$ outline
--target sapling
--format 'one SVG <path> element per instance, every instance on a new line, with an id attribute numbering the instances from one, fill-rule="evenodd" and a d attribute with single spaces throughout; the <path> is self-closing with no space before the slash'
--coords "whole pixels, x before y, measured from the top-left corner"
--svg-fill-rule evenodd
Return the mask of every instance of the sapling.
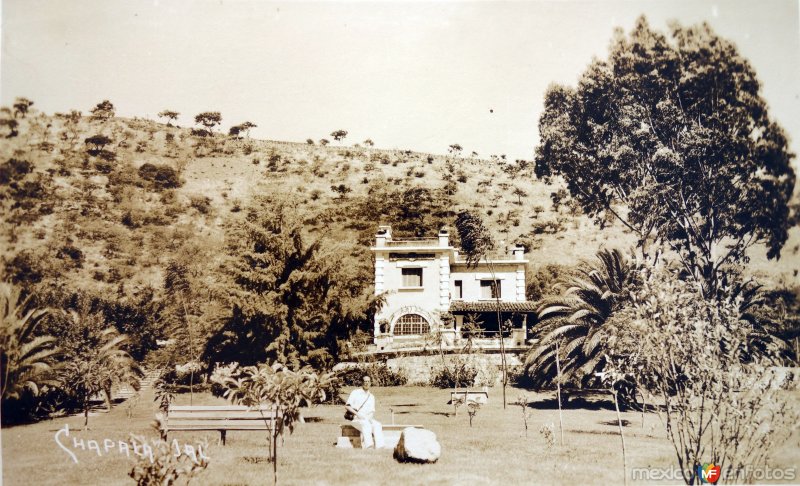
<path id="1" fill-rule="evenodd" d="M 130 440 L 135 451 L 142 450 L 140 458 L 129 473 L 138 486 L 145 486 L 154 485 L 167 486 L 175 484 L 180 478 L 185 479 L 187 484 L 194 477 L 207 468 L 210 459 L 204 454 L 208 447 L 207 441 L 198 444 L 197 450 L 190 446 L 186 445 L 183 451 L 179 450 L 177 456 L 173 451 L 173 447 L 166 441 L 167 428 L 163 417 L 159 414 L 150 426 L 159 433 L 159 438 L 148 441 L 144 436 L 131 434 Z M 148 453 L 144 453 L 145 449 Z"/>
<path id="2" fill-rule="evenodd" d="M 284 438 L 284 433 L 287 429 L 291 435 L 296 424 L 303 421 L 300 411 L 301 405 L 316 403 L 325 399 L 325 389 L 329 388 L 334 375 L 330 373 L 319 376 L 308 367 L 295 372 L 278 362 L 271 366 L 265 364 L 240 368 L 233 376 L 224 378 L 220 384 L 226 388 L 225 397 L 232 402 L 257 409 L 264 415 L 263 406 L 270 406 L 274 415 L 274 426 L 270 427 L 270 435 L 268 439 L 273 470 L 273 484 L 277 484 L 278 476 L 277 467 L 278 437 Z M 267 423 L 273 415 L 271 414 L 263 418 Z"/>
<path id="3" fill-rule="evenodd" d="M 543 437 L 549 451 L 555 444 L 554 424 L 550 424 L 543 424 L 539 431 L 539 432 Z"/>
<path id="4" fill-rule="evenodd" d="M 530 413 L 529 404 L 529 400 L 527 396 L 523 394 L 520 394 L 515 402 L 511 404 L 520 406 L 522 412 L 522 416 L 526 439 L 528 436 L 528 420 Z"/>
<path id="5" fill-rule="evenodd" d="M 475 416 L 480 409 L 481 406 L 480 403 L 471 400 L 467 402 L 467 411 L 468 411 L 470 427 L 472 427 L 473 420 Z"/>

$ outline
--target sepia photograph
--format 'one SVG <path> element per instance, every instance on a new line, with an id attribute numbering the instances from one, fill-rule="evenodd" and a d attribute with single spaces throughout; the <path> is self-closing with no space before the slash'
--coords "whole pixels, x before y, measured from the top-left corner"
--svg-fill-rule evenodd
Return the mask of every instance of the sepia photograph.
<path id="1" fill-rule="evenodd" d="M 800 0 L 263 1 L 259 0 L 0 0 L 0 485 L 613 485 L 800 484 Z"/>

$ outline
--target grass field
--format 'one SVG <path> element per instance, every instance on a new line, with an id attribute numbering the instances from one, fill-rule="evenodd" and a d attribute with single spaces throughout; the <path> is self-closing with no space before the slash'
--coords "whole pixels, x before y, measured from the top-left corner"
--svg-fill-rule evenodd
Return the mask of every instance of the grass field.
<path id="1" fill-rule="evenodd" d="M 454 418 L 448 391 L 423 387 L 372 388 L 378 400 L 377 419 L 390 424 L 390 408 L 394 410 L 396 424 L 420 424 L 436 433 L 442 447 L 442 456 L 435 465 L 400 464 L 393 460 L 391 450 L 359 450 L 334 448 L 344 409 L 340 406 L 319 406 L 306 411 L 307 423 L 300 425 L 279 450 L 279 484 L 623 484 L 623 467 L 616 415 L 607 397 L 595 394 L 564 412 L 564 447 L 559 445 L 558 413 L 553 395 L 525 392 L 532 401 L 526 438 L 520 407 L 510 405 L 503 411 L 500 388 L 490 389 L 490 401 L 477 413 L 472 429 L 463 406 Z M 125 403 L 109 412 L 90 417 L 90 430 L 82 430 L 83 417 L 71 417 L 2 429 L 3 483 L 9 485 L 50 484 L 133 484 L 127 474 L 134 462 L 115 448 L 107 453 L 102 449 L 103 439 L 126 440 L 130 432 L 155 434 L 148 428 L 156 410 L 151 391 L 147 391 L 129 413 Z M 218 444 L 219 433 L 179 433 L 169 436 L 185 443 L 208 437 L 210 465 L 192 484 L 233 485 L 270 484 L 273 470 L 267 460 L 266 437 L 260 432 L 229 432 L 226 447 Z M 631 411 L 623 414 L 629 468 L 671 468 L 675 455 L 656 414 L 642 414 Z M 800 467 L 800 439 L 795 435 L 773 455 L 773 466 Z M 77 465 L 55 444 L 54 433 L 68 423 L 72 436 L 62 441 L 76 454 Z M 98 441 L 102 454 L 73 447 L 72 438 Z M 553 424 L 556 442 L 551 448 L 539 430 L 544 424 Z M 225 403 L 205 393 L 194 396 L 194 404 Z M 181 394 L 175 403 L 188 404 L 190 396 Z M 523 390 L 509 389 L 509 403 Z"/>

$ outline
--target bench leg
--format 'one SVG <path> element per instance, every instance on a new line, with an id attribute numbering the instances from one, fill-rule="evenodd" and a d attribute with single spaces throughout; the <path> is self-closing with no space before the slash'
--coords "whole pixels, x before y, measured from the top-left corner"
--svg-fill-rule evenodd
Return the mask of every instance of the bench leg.
<path id="1" fill-rule="evenodd" d="M 226 430 L 220 430 L 221 436 L 221 440 L 223 447 L 226 443 Z"/>

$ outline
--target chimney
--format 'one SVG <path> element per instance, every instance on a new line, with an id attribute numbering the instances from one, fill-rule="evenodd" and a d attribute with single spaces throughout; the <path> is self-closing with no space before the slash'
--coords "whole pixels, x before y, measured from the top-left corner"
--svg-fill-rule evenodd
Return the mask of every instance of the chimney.
<path id="1" fill-rule="evenodd" d="M 391 226 L 387 225 L 380 225 L 376 237 L 376 247 L 385 247 L 387 241 L 391 241 Z"/>
<path id="2" fill-rule="evenodd" d="M 439 231 L 438 235 L 439 245 L 441 247 L 448 247 L 449 245 L 449 232 L 447 227 L 442 227 Z"/>
<path id="3" fill-rule="evenodd" d="M 514 260 L 523 260 L 524 258 L 524 248 L 522 247 L 516 246 L 512 248 L 512 252 L 514 257 Z"/>

